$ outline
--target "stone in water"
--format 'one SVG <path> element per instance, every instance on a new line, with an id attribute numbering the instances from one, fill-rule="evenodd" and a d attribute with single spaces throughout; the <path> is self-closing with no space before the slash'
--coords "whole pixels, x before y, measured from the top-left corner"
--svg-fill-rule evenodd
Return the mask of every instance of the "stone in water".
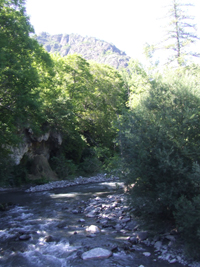
<path id="1" fill-rule="evenodd" d="M 112 254 L 112 252 L 106 249 L 105 249 L 98 247 L 99 248 L 95 248 L 83 253 L 82 255 L 82 259 L 84 260 L 95 259 L 104 259 L 110 257 Z"/>

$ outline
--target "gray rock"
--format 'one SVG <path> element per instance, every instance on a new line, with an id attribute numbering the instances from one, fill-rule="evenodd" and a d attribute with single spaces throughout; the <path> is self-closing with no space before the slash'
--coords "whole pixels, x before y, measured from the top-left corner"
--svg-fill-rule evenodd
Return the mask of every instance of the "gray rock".
<path id="1" fill-rule="evenodd" d="M 143 255 L 147 257 L 148 257 L 152 254 L 149 252 L 143 252 Z"/>
<path id="2" fill-rule="evenodd" d="M 24 234 L 24 235 L 19 236 L 19 240 L 28 240 L 32 237 L 29 235 Z"/>
<path id="3" fill-rule="evenodd" d="M 131 218 L 129 217 L 124 217 L 121 221 L 123 222 L 121 223 L 126 223 L 131 221 Z"/>
<path id="4" fill-rule="evenodd" d="M 95 212 L 93 211 L 90 212 L 85 215 L 90 218 L 94 218 L 95 216 Z"/>
<path id="5" fill-rule="evenodd" d="M 158 250 L 160 250 L 162 246 L 162 242 L 160 241 L 156 241 L 158 242 L 155 242 L 154 246 L 156 250 L 160 251 Z"/>
<path id="6" fill-rule="evenodd" d="M 91 59 L 103 64 L 107 64 L 112 66 L 116 68 L 121 68 L 127 67 L 130 59 L 125 53 L 117 48 L 113 44 L 97 39 L 93 37 L 83 37 L 77 34 L 59 35 L 51 35 L 42 33 L 37 36 L 38 42 L 43 45 L 48 52 L 53 52 L 57 51 L 62 55 L 60 56 L 65 56 L 69 54 L 77 53 L 81 55 L 86 59 Z M 107 178 L 108 174 L 105 174 L 104 177 Z"/>
<path id="7" fill-rule="evenodd" d="M 171 259 L 173 260 L 169 260 L 169 263 L 175 263 L 176 261 L 176 259 Z"/>
<path id="8" fill-rule="evenodd" d="M 138 240 L 136 236 L 133 236 L 129 238 L 129 241 L 133 244 L 137 244 L 138 242 Z"/>
<path id="9" fill-rule="evenodd" d="M 77 221 L 83 223 L 85 222 L 85 219 L 82 219 L 82 218 Z"/>
<path id="10" fill-rule="evenodd" d="M 52 236 L 50 234 L 48 237 L 47 235 L 44 239 L 45 242 L 53 242 L 54 240 Z"/>
<path id="11" fill-rule="evenodd" d="M 148 236 L 148 232 L 146 231 L 140 231 L 142 232 L 138 232 L 137 235 L 138 239 L 141 241 L 145 240 L 145 238 L 146 240 Z"/>
<path id="12" fill-rule="evenodd" d="M 95 225 L 90 225 L 90 226 L 86 228 L 86 232 L 88 232 L 92 234 L 100 233 L 102 231 Z"/>
<path id="13" fill-rule="evenodd" d="M 103 219 L 98 222 L 104 226 L 107 225 L 108 221 L 107 219 Z"/>
<path id="14" fill-rule="evenodd" d="M 131 222 L 127 222 L 125 229 L 130 230 L 128 231 L 133 231 L 136 226 L 137 226 L 137 222 L 135 221 L 129 221 Z"/>
<path id="15" fill-rule="evenodd" d="M 122 225 L 120 224 L 116 224 L 115 227 L 116 230 L 119 231 L 122 229 Z"/>
<path id="16" fill-rule="evenodd" d="M 73 215 L 74 214 L 78 214 L 80 212 L 77 210 L 72 210 Z"/>
<path id="17" fill-rule="evenodd" d="M 112 254 L 113 253 L 109 250 L 98 247 L 99 248 L 95 248 L 83 253 L 82 255 L 82 259 L 84 260 L 95 259 L 102 259 L 109 258 Z"/>
<path id="18" fill-rule="evenodd" d="M 173 242 L 175 241 L 175 237 L 172 235 L 166 235 L 165 238 Z"/>

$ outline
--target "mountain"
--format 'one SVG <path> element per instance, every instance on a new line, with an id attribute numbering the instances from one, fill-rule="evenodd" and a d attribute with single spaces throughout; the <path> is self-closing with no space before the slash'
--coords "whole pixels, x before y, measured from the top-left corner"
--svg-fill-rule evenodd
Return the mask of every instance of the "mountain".
<path id="1" fill-rule="evenodd" d="M 99 63 L 107 64 L 112 66 L 118 69 L 123 68 L 127 68 L 130 57 L 126 55 L 126 53 L 118 49 L 114 45 L 104 41 L 97 39 L 93 37 L 83 37 L 77 34 L 63 34 L 51 35 L 45 32 L 43 32 L 36 36 L 39 43 L 42 44 L 47 51 L 52 53 L 55 52 L 59 52 L 63 56 L 70 54 L 76 53 L 81 55 L 87 60 L 93 60 Z"/>

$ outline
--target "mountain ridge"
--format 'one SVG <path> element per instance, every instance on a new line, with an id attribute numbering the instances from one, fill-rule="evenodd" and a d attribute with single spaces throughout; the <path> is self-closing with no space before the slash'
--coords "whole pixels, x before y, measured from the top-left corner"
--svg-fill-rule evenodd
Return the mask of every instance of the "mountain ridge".
<path id="1" fill-rule="evenodd" d="M 76 53 L 80 55 L 87 60 L 95 60 L 96 62 L 109 65 L 117 69 L 126 68 L 130 59 L 130 57 L 126 55 L 127 54 L 116 47 L 116 46 L 105 41 L 98 39 L 94 37 L 84 37 L 78 34 L 61 34 L 51 35 L 45 32 L 42 32 L 36 36 L 37 41 L 44 46 L 47 51 L 51 53 L 58 52 L 61 56 L 65 56 L 69 54 L 73 54 Z"/>

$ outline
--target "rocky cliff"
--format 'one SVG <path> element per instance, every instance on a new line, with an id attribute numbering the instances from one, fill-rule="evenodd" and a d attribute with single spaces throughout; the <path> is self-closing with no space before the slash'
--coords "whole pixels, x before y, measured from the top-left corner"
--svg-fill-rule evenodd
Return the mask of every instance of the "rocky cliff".
<path id="1" fill-rule="evenodd" d="M 69 54 L 77 53 L 87 60 L 93 60 L 99 63 L 107 64 L 112 66 L 118 69 L 123 68 L 127 68 L 130 57 L 110 43 L 97 39 L 93 37 L 83 37 L 77 34 L 65 34 L 51 35 L 47 33 L 43 32 L 36 37 L 39 43 L 43 45 L 47 51 L 52 53 L 59 52 L 61 56 L 65 56 Z"/>

